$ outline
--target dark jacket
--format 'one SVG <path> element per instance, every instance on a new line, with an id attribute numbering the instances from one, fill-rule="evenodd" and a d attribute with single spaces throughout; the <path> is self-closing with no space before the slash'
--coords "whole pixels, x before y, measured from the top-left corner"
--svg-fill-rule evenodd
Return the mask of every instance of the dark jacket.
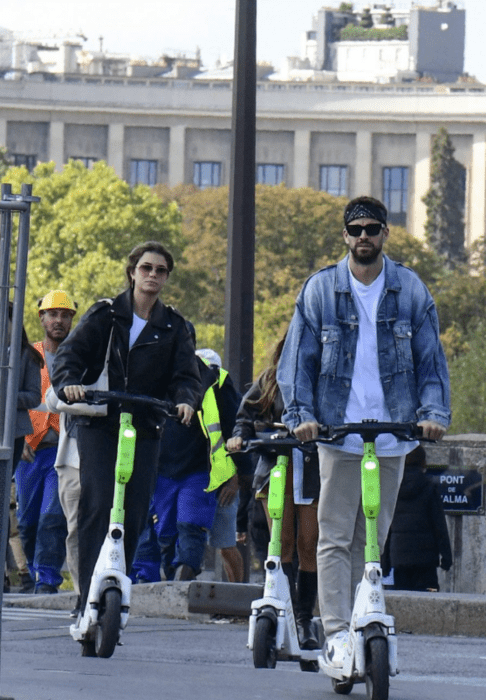
<path id="1" fill-rule="evenodd" d="M 41 388 L 41 378 L 40 367 L 28 349 L 24 348 L 21 354 L 21 359 L 19 377 L 19 387 L 17 403 L 17 414 L 14 438 L 23 437 L 32 433 L 33 428 L 28 409 L 35 409 L 41 402 L 42 395 Z"/>
<path id="2" fill-rule="evenodd" d="M 236 418 L 236 422 L 233 432 L 233 437 L 240 437 L 245 440 L 255 437 L 257 431 L 265 431 L 265 423 L 276 423 L 281 422 L 281 418 L 284 408 L 282 397 L 279 390 L 276 395 L 275 400 L 267 416 L 262 416 L 259 406 L 255 403 L 262 395 L 262 382 L 261 378 L 254 382 L 242 399 Z M 303 497 L 317 499 L 319 495 L 319 471 L 317 453 L 306 454 L 304 458 Z M 257 491 L 262 490 L 269 480 L 271 470 L 276 462 L 276 454 L 260 454 L 255 471 L 253 486 Z"/>
<path id="3" fill-rule="evenodd" d="M 101 300 L 94 304 L 86 313 L 75 328 L 59 347 L 55 357 L 51 381 L 56 394 L 66 385 L 91 384 L 97 380 L 103 368 L 110 335 L 112 327 L 113 331 L 109 362 L 109 389 L 142 394 L 179 403 L 186 403 L 196 409 L 201 401 L 201 382 L 193 344 L 182 316 L 176 311 L 157 300 L 149 320 L 129 351 L 129 334 L 133 319 L 131 291 L 127 290 L 112 300 Z M 134 407 L 134 425 L 155 435 L 155 426 L 159 422 L 153 412 Z M 104 423 L 112 424 L 118 421 L 118 411 L 110 405 L 108 418 L 90 418 L 100 426 Z"/>
<path id="4" fill-rule="evenodd" d="M 448 570 L 452 563 L 451 547 L 441 498 L 435 485 L 421 469 L 406 469 L 398 496 L 395 512 L 385 549 L 383 564 L 384 574 L 392 567 L 433 566 Z"/>
<path id="5" fill-rule="evenodd" d="M 159 460 L 159 473 L 167 478 L 182 479 L 191 474 L 201 472 L 209 472 L 210 466 L 209 442 L 201 427 L 198 416 L 194 415 L 189 427 L 183 426 L 170 419 L 166 422 Z M 223 438 L 227 440 L 231 436 L 235 421 L 239 400 L 239 396 L 231 379 L 227 376 L 223 386 L 219 387 L 219 368 L 208 365 L 198 357 L 198 365 L 201 377 L 203 396 L 210 387 L 214 388 Z M 247 455 L 239 455 L 234 459 L 238 474 L 252 474 L 252 464 Z"/>
<path id="6" fill-rule="evenodd" d="M 159 474 L 167 478 L 176 479 L 182 479 L 192 474 L 203 472 L 209 472 L 210 464 L 207 438 L 202 429 L 197 414 L 194 415 L 189 426 L 185 426 L 171 419 L 166 421 L 159 457 Z M 202 397 L 217 380 L 217 374 L 198 357 L 196 357 L 202 385 Z"/>

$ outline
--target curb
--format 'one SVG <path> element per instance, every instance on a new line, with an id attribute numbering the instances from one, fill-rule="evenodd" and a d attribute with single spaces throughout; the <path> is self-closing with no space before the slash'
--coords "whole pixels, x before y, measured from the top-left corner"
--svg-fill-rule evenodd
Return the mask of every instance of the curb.
<path id="1" fill-rule="evenodd" d="M 247 617 L 251 610 L 251 601 L 262 596 L 262 586 L 255 584 L 237 584 L 196 580 L 189 582 L 167 582 L 133 585 L 131 596 L 131 614 L 148 617 L 164 617 L 184 619 L 203 619 L 212 614 Z M 395 617 L 397 632 L 441 636 L 486 637 L 486 596 L 469 594 L 385 591 L 387 612 Z M 3 598 L 3 606 L 53 610 L 70 610 L 75 606 L 76 596 L 73 592 L 62 592 L 56 595 L 26 595 L 6 594 Z"/>

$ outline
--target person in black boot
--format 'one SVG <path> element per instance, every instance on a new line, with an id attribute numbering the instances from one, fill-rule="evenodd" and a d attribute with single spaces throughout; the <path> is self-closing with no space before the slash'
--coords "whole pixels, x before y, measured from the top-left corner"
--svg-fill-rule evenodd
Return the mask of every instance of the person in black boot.
<path id="1" fill-rule="evenodd" d="M 308 650 L 316 649 L 320 647 L 316 628 L 313 622 L 313 612 L 317 595 L 317 571 L 305 571 L 299 570 L 297 581 L 297 607 L 296 620 L 297 630 L 301 648 Z"/>
<path id="2" fill-rule="evenodd" d="M 317 452 L 305 455 L 299 450 L 293 450 L 287 469 L 284 511 L 282 525 L 282 545 L 281 554 L 282 568 L 288 579 L 295 613 L 300 645 L 302 649 L 317 649 L 319 644 L 312 620 L 312 616 L 317 594 L 317 575 L 316 554 L 318 535 L 317 512 L 316 507 L 319 495 L 319 477 Z M 226 444 L 228 451 L 237 451 L 241 449 L 244 440 L 255 437 L 255 431 L 264 429 L 263 423 L 281 422 L 283 402 L 276 380 L 276 370 L 284 342 L 285 335 L 275 348 L 271 364 L 260 376 L 244 396 L 238 410 L 233 436 Z M 277 458 L 274 454 L 264 454 L 259 457 L 253 483 L 257 498 L 261 499 L 267 518 L 269 529 L 271 525 L 267 504 L 268 486 L 271 471 Z M 297 587 L 292 565 L 296 548 L 298 564 Z"/>

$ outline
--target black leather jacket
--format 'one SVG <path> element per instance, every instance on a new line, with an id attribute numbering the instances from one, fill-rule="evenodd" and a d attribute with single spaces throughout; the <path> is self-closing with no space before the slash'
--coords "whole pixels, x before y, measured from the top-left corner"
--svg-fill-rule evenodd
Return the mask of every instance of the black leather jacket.
<path id="1" fill-rule="evenodd" d="M 186 403 L 197 409 L 202 397 L 201 382 L 193 343 L 186 328 L 184 319 L 177 311 L 157 301 L 148 321 L 133 346 L 129 350 L 129 334 L 133 319 L 131 291 L 127 290 L 113 300 L 101 300 L 94 304 L 85 314 L 75 328 L 61 344 L 56 354 L 51 379 L 55 392 L 69 385 L 90 384 L 97 380 L 103 368 L 111 330 L 113 328 L 109 365 L 109 389 L 142 394 L 179 403 Z M 151 412 L 139 408 L 134 410 L 134 425 L 152 434 L 156 434 L 155 425 L 160 422 Z M 90 418 L 100 426 L 104 422 L 111 424 L 118 421 L 118 411 L 110 405 L 108 418 Z"/>

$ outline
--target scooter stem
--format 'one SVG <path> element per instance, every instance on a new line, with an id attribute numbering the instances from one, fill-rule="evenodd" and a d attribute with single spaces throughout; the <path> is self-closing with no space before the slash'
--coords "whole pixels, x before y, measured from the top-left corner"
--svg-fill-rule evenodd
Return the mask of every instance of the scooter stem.
<path id="1" fill-rule="evenodd" d="M 271 537 L 268 549 L 268 557 L 274 556 L 281 557 L 281 536 L 285 495 L 286 474 L 289 457 L 279 455 L 276 464 L 271 471 L 269 485 L 268 508 L 269 514 L 272 519 Z"/>
<path id="2" fill-rule="evenodd" d="M 364 452 L 361 464 L 362 488 L 362 501 L 363 509 L 366 520 L 366 531 L 365 562 L 380 562 L 380 552 L 378 542 L 377 520 L 380 510 L 381 505 L 380 500 L 380 482 L 379 463 L 375 453 L 375 447 L 374 443 L 364 443 Z"/>
<path id="3" fill-rule="evenodd" d="M 115 470 L 115 481 L 113 505 L 110 515 L 110 523 L 124 524 L 124 507 L 125 485 L 130 479 L 133 471 L 134 456 L 136 441 L 136 431 L 132 424 L 132 417 L 130 413 L 120 413 L 120 426 L 116 465 Z"/>

